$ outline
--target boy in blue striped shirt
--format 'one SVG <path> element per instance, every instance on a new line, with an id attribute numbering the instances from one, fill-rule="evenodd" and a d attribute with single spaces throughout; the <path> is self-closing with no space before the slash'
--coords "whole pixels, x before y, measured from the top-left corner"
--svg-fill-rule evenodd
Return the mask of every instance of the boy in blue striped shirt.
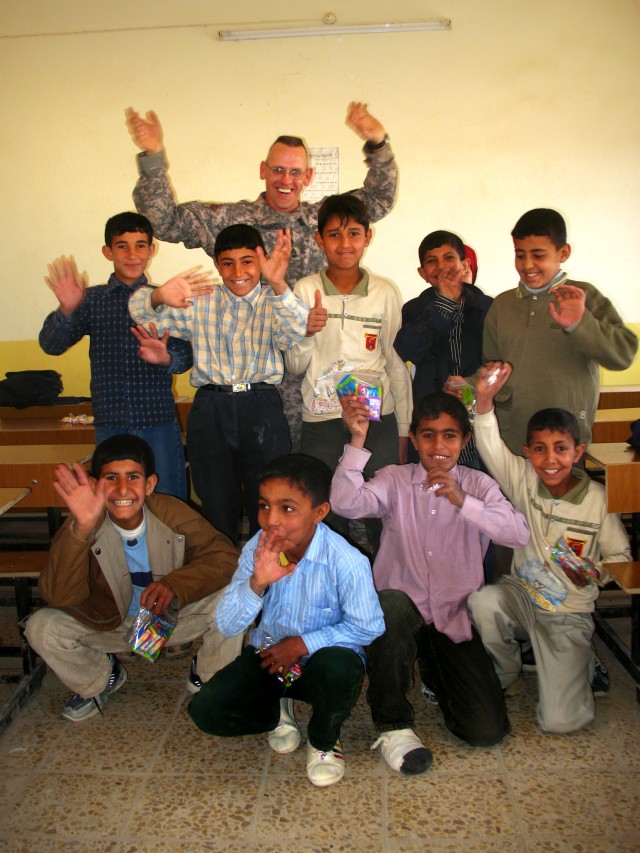
<path id="1" fill-rule="evenodd" d="M 280 231 L 274 250 L 267 257 L 260 233 L 250 225 L 238 224 L 222 229 L 215 241 L 215 263 L 223 284 L 192 286 L 176 278 L 159 288 L 142 288 L 130 299 L 129 310 L 138 324 L 153 323 L 162 335 L 168 328 L 171 334 L 192 342 L 194 359 L 190 382 L 197 390 L 187 424 L 187 447 L 194 488 L 202 504 L 202 515 L 235 543 L 239 543 L 239 522 L 243 501 L 251 535 L 257 532 L 257 476 L 267 462 L 291 450 L 289 432 L 277 386 L 282 382 L 284 367 L 282 352 L 306 335 L 308 309 L 293 295 L 285 279 L 291 252 L 290 230 Z"/>
<path id="2" fill-rule="evenodd" d="M 318 788 L 334 784 L 344 776 L 345 766 L 339 739 L 341 726 L 358 698 L 364 673 L 364 648 L 384 632 L 384 621 L 367 559 L 322 522 L 330 508 L 331 471 L 324 462 L 300 453 L 274 460 L 260 473 L 258 518 L 262 530 L 244 547 L 237 570 L 218 607 L 215 616 L 219 631 L 227 638 L 241 633 L 258 618 L 241 655 L 204 684 L 189 706 L 189 713 L 199 728 L 210 734 L 227 737 L 267 732 L 271 749 L 282 754 L 295 751 L 302 737 L 293 715 L 293 698 L 309 702 L 313 710 L 308 727 L 307 776 Z M 299 667 L 302 674 L 292 680 L 290 672 Z"/>

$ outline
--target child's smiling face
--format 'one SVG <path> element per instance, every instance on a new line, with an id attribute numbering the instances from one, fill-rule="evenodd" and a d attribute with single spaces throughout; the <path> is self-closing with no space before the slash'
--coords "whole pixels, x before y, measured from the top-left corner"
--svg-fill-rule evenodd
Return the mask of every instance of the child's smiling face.
<path id="1" fill-rule="evenodd" d="M 573 486 L 574 481 L 571 469 L 578 462 L 585 450 L 585 444 L 576 445 L 572 436 L 565 432 L 546 429 L 533 431 L 528 445 L 523 446 L 524 454 L 531 464 L 539 478 L 553 495 L 561 497 Z"/>
<path id="2" fill-rule="evenodd" d="M 567 260 L 571 252 L 570 246 L 566 243 L 558 249 L 548 236 L 541 236 L 531 235 L 520 239 L 514 237 L 515 266 L 523 283 L 533 289 L 543 288 L 553 280 L 560 270 L 561 265 Z"/>
<path id="3" fill-rule="evenodd" d="M 107 512 L 114 523 L 123 529 L 132 530 L 139 526 L 143 519 L 143 509 L 147 496 L 152 493 L 157 483 L 157 476 L 153 474 L 147 477 L 141 464 L 129 459 L 109 462 L 102 467 L 99 480 L 105 483 L 105 496 Z"/>
<path id="4" fill-rule="evenodd" d="M 460 423 L 448 413 L 441 412 L 437 418 L 431 419 L 424 418 L 420 420 L 414 434 L 410 432 L 410 437 L 418 453 L 422 467 L 427 471 L 438 468 L 449 471 L 457 463 L 462 450 L 470 438 L 470 433 L 464 435 Z"/>

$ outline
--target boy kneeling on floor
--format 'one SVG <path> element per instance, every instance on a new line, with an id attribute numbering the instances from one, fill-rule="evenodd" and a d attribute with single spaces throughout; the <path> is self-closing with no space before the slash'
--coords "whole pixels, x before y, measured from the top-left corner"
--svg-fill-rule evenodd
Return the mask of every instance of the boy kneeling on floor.
<path id="1" fill-rule="evenodd" d="M 300 745 L 301 734 L 293 716 L 293 698 L 309 702 L 313 710 L 308 727 L 307 776 L 315 786 L 325 787 L 341 780 L 346 769 L 339 739 L 341 726 L 358 698 L 364 674 L 364 648 L 384 632 L 384 623 L 368 560 L 322 522 L 330 508 L 331 471 L 324 462 L 303 454 L 295 454 L 274 460 L 260 472 L 258 520 L 262 530 L 244 546 L 236 572 L 217 609 L 216 622 L 223 636 L 238 636 L 259 617 L 240 656 L 209 680 L 191 702 L 188 710 L 197 727 L 210 734 L 227 737 L 268 732 L 269 746 L 280 754 L 292 752 Z"/>
<path id="2" fill-rule="evenodd" d="M 215 626 L 212 615 L 221 590 L 227 584 L 237 564 L 237 551 L 230 541 L 199 514 L 177 498 L 153 493 L 157 481 L 153 451 L 143 439 L 130 435 L 116 435 L 100 443 L 94 453 L 89 477 L 79 464 L 57 466 L 54 487 L 72 513 L 52 542 L 49 558 L 38 583 L 48 605 L 30 616 L 24 632 L 30 645 L 73 693 L 64 705 L 62 717 L 75 723 L 101 713 L 110 695 L 123 687 L 128 675 L 115 653 L 130 653 L 128 637 L 140 605 L 158 616 L 172 607 L 178 620 L 171 641 L 178 645 L 202 636 L 204 642 L 192 664 L 186 687 L 196 693 L 200 685 L 239 653 L 242 638 L 224 639 Z"/>

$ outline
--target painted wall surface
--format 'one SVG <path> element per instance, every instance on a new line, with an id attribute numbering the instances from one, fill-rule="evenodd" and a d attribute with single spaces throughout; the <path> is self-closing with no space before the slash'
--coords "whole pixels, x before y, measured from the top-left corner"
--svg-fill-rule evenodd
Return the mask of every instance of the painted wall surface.
<path id="1" fill-rule="evenodd" d="M 87 393 L 86 346 L 55 360 L 40 353 L 35 343 L 43 318 L 57 303 L 42 281 L 48 261 L 60 254 L 73 254 L 95 284 L 106 280 L 110 267 L 101 254 L 103 223 L 109 215 L 132 207 L 131 192 L 136 179 L 135 150 L 124 125 L 124 108 L 155 109 L 163 122 L 171 176 L 179 201 L 254 198 L 262 190 L 257 168 L 273 138 L 281 133 L 303 134 L 311 146 L 339 146 L 341 190 L 359 186 L 364 176 L 360 142 L 343 123 L 348 100 L 365 100 L 389 131 L 402 172 L 394 211 L 378 225 L 365 261 L 368 267 L 395 280 L 407 300 L 421 292 L 416 249 L 423 235 L 438 227 L 456 231 L 479 252 L 479 285 L 493 296 L 516 283 L 509 232 L 519 215 L 533 206 L 555 206 L 567 219 L 573 252 L 566 268 L 573 277 L 594 282 L 612 301 L 625 320 L 637 328 L 640 323 L 640 290 L 637 286 L 636 245 L 640 229 L 638 144 L 640 136 L 639 53 L 640 5 L 636 0 L 542 0 L 537 3 L 464 0 L 333 1 L 331 8 L 340 23 L 451 18 L 452 31 L 221 43 L 217 29 L 241 24 L 320 20 L 329 7 L 314 0 L 301 4 L 249 0 L 235 6 L 215 0 L 81 2 L 77 0 L 0 0 L 0 79 L 2 182 L 3 273 L 0 285 L 6 317 L 0 329 L 0 370 L 55 366 L 64 376 L 66 393 Z M 202 251 L 162 243 L 149 271 L 157 283 L 197 263 L 212 266 Z M 628 371 L 605 375 L 606 384 L 640 384 L 640 363 Z M 181 378 L 179 393 L 189 387 Z"/>

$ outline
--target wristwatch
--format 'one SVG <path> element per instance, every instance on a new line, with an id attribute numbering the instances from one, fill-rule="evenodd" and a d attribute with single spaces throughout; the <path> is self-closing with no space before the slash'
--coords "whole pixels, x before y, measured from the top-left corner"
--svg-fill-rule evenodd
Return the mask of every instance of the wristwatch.
<path id="1" fill-rule="evenodd" d="M 386 133 L 384 139 L 377 143 L 372 143 L 369 139 L 365 143 L 365 149 L 370 152 L 376 151 L 381 149 L 390 141 L 389 137 Z"/>

